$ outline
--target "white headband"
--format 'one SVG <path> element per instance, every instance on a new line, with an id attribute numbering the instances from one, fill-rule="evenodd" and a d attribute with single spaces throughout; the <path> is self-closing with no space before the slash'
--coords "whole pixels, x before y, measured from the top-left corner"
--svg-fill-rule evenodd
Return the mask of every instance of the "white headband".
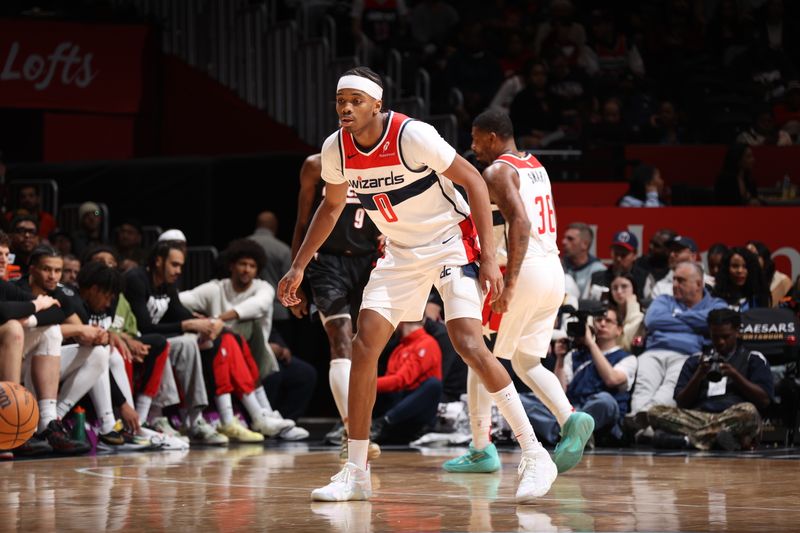
<path id="1" fill-rule="evenodd" d="M 360 90 L 377 100 L 382 100 L 383 89 L 378 84 L 367 78 L 354 75 L 345 75 L 340 78 L 337 85 L 337 92 L 343 88 Z"/>

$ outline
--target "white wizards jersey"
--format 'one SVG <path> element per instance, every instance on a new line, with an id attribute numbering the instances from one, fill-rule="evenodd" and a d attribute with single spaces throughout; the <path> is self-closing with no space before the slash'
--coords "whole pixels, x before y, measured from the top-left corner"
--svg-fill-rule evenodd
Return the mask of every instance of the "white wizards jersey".
<path id="1" fill-rule="evenodd" d="M 387 238 L 387 245 L 414 248 L 439 243 L 444 244 L 453 239 L 462 240 L 468 261 L 476 260 L 478 253 L 477 236 L 468 205 L 450 180 L 439 174 L 450 166 L 455 157 L 455 151 L 431 126 L 390 111 L 381 139 L 372 148 L 364 148 L 357 145 L 352 135 L 340 129 L 326 139 L 322 151 L 322 179 L 336 185 L 347 181 L 372 221 Z"/>
<path id="2" fill-rule="evenodd" d="M 493 162 L 511 166 L 517 173 L 519 178 L 519 193 L 531 226 L 527 251 L 523 264 L 528 258 L 543 257 L 552 254 L 558 255 L 556 218 L 550 181 L 546 170 L 536 158 L 529 154 L 523 157 L 511 154 L 503 154 Z M 494 234 L 498 252 L 498 263 L 502 266 L 507 263 L 508 243 L 508 227 L 497 206 L 492 204 Z"/>

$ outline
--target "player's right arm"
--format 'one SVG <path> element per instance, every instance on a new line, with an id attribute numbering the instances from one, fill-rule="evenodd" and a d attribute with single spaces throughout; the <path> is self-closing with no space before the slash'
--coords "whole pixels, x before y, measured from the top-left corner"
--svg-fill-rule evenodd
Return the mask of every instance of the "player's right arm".
<path id="1" fill-rule="evenodd" d="M 526 213 L 519 191 L 518 177 L 515 171 L 507 165 L 502 163 L 495 163 L 485 169 L 482 176 L 487 185 L 491 199 L 499 208 L 509 228 L 506 272 L 504 276 L 504 291 L 492 304 L 492 311 L 499 313 L 506 312 L 512 298 L 523 260 L 527 251 L 531 224 Z"/>
<path id="2" fill-rule="evenodd" d="M 278 284 L 278 298 L 284 306 L 289 307 L 300 304 L 302 300 L 296 295 L 302 281 L 305 268 L 328 237 L 333 229 L 346 204 L 348 185 L 343 172 L 338 146 L 332 145 L 338 140 L 333 134 L 324 144 L 321 156 L 321 175 L 326 182 L 326 193 L 318 207 L 311 221 L 302 243 L 295 254 L 291 268 Z"/>
<path id="3" fill-rule="evenodd" d="M 299 249 L 308 230 L 312 214 L 312 210 L 318 184 L 321 179 L 321 158 L 320 154 L 315 154 L 306 158 L 301 168 L 300 175 L 300 189 L 298 197 L 297 218 L 291 245 L 292 259 L 296 256 Z"/>

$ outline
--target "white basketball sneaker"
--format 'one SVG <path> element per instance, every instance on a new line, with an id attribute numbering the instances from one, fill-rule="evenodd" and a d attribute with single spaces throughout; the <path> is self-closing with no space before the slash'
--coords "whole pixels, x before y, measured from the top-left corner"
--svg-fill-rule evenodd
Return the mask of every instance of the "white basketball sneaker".
<path id="1" fill-rule="evenodd" d="M 321 488 L 315 489 L 311 495 L 313 501 L 324 501 L 335 502 L 367 500 L 371 495 L 371 479 L 369 465 L 366 470 L 360 468 L 353 463 L 347 462 L 339 473 L 338 473 L 331 478 L 331 483 Z"/>
<path id="2" fill-rule="evenodd" d="M 540 446 L 536 451 L 523 453 L 518 470 L 519 483 L 516 495 L 516 503 L 532 503 L 538 498 L 546 494 L 550 489 L 558 474 L 557 468 L 546 449 Z"/>

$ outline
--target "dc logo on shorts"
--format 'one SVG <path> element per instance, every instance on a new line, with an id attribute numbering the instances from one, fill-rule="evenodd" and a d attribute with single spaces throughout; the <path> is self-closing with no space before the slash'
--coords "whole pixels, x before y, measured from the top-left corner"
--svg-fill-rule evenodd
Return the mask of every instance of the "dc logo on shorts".
<path id="1" fill-rule="evenodd" d="M 450 267 L 443 267 L 443 268 L 440 274 L 440 279 L 442 279 L 450 275 L 452 270 L 452 268 Z"/>

